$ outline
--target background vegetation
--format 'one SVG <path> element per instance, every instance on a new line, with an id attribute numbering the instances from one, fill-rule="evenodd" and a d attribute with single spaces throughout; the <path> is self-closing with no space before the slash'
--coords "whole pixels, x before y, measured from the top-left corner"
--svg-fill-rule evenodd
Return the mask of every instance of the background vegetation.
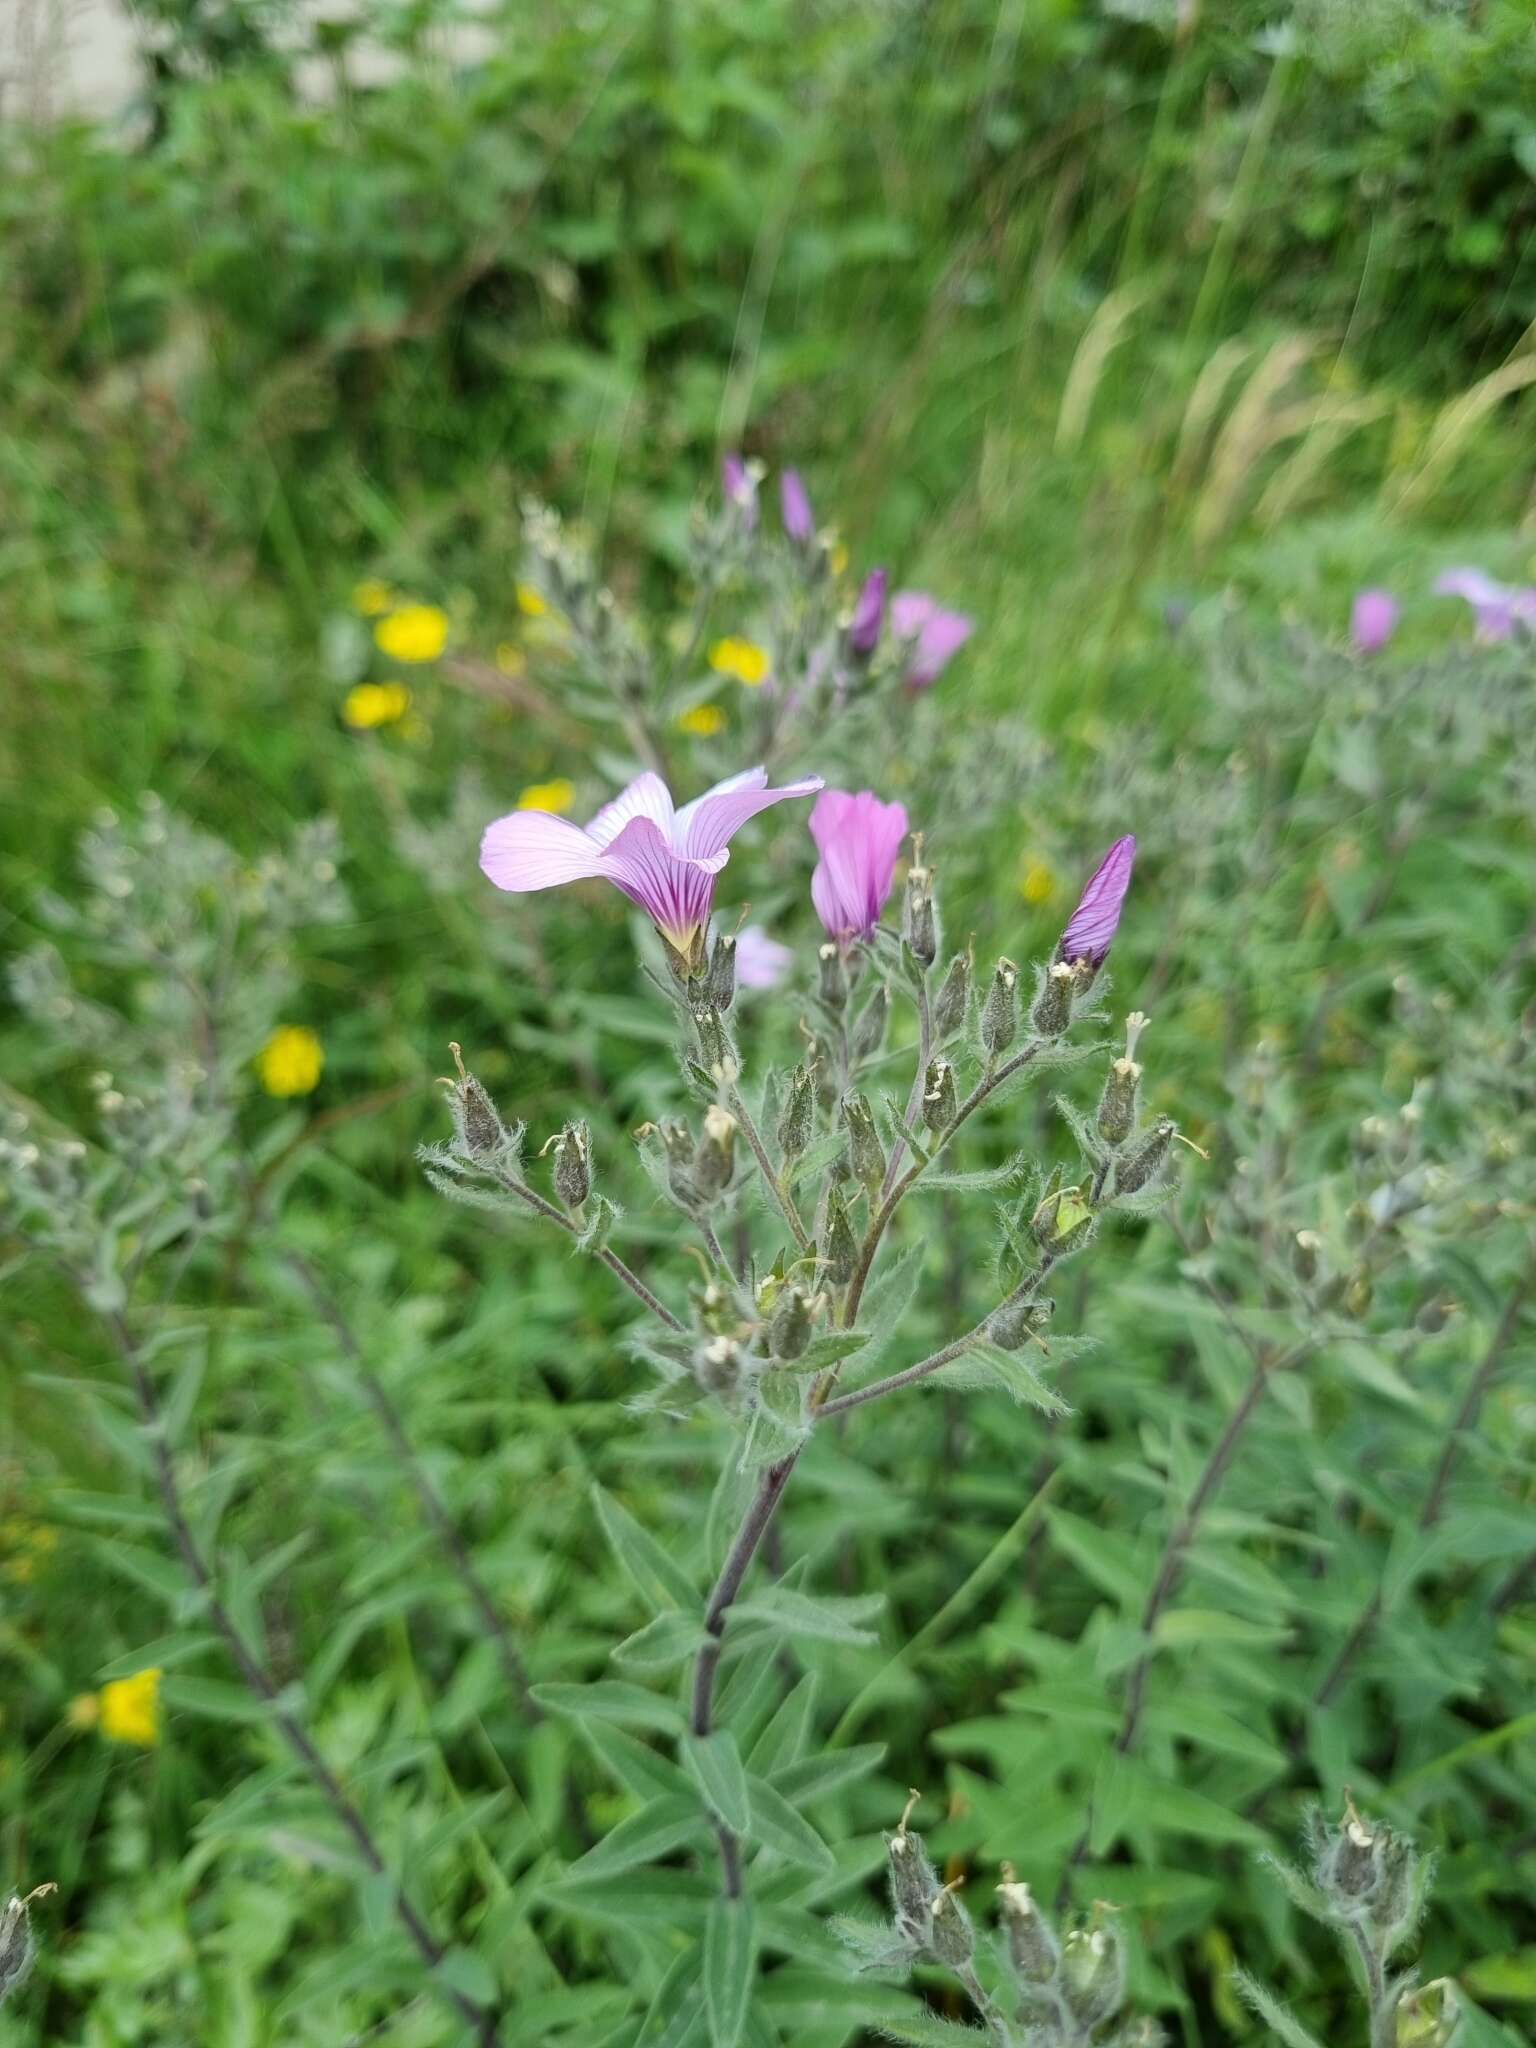
<path id="1" fill-rule="evenodd" d="M 683 572 L 689 511 L 725 445 L 798 464 L 849 547 L 975 613 L 979 635 L 881 764 L 936 838 L 951 934 L 1031 957 L 1051 944 L 1080 870 L 1123 828 L 1146 846 L 1117 980 L 1155 1019 L 1156 1082 L 1212 1154 L 1166 1228 L 1101 1246 L 1070 1313 L 1101 1349 L 1070 1369 L 1077 1416 L 1052 1439 L 998 1396 L 917 1400 L 813 1467 L 785 1538 L 824 1583 L 889 1594 L 880 1645 L 802 1650 L 840 1739 L 884 1742 L 886 1761 L 832 1803 L 841 1904 L 865 1888 L 909 1782 L 930 1795 L 930 1841 L 976 1882 L 1007 1855 L 1049 1895 L 1092 1811 L 1092 1888 L 1136 1920 L 1136 1999 L 1190 2043 L 1266 2037 L 1229 1988 L 1233 1954 L 1285 1987 L 1327 2041 L 1355 2039 L 1343 1971 L 1253 1861 L 1346 1782 L 1442 1852 L 1425 1974 L 1457 1973 L 1491 2042 L 1522 2038 L 1536 1998 L 1530 1325 L 1520 1319 L 1531 1193 L 1503 1139 L 1528 1128 L 1532 880 L 1529 640 L 1481 650 L 1433 577 L 1466 560 L 1517 583 L 1529 574 L 1536 33 L 1522 0 L 1225 6 L 652 0 L 485 12 L 458 46 L 447 6 L 370 6 L 358 31 L 194 0 L 161 7 L 134 121 L 0 137 L 0 598 L 6 623 L 0 881 L 8 953 L 44 935 L 46 894 L 83 897 L 76 847 L 104 806 L 131 821 L 146 790 L 231 851 L 192 850 L 209 894 L 329 815 L 347 902 L 281 930 L 234 1030 L 242 1092 L 227 1139 L 257 1183 L 247 1225 L 183 1278 L 188 1450 L 221 1492 L 223 1565 L 332 1761 L 518 2041 L 641 2043 L 656 1958 L 559 1876 L 580 1847 L 572 1790 L 601 1829 L 632 1805 L 564 1717 L 524 1712 L 369 1403 L 382 1383 L 540 1684 L 594 1679 L 645 1610 L 602 1546 L 593 1483 L 694 1564 L 710 1445 L 632 1415 L 623 1310 L 595 1269 L 444 1208 L 412 1159 L 442 1120 L 430 1083 L 458 1038 L 511 1114 L 591 1114 L 637 1245 L 659 1232 L 623 1134 L 677 1083 L 618 917 L 487 909 L 472 829 L 529 783 L 569 774 L 593 801 L 624 765 L 575 727 L 517 590 L 526 491 L 583 520 L 626 601 L 665 609 Z M 36 1981 L 0 2014 L 7 2045 L 455 2040 L 357 1871 L 187 1602 L 121 1408 L 104 1330 L 20 1243 L 5 1246 L 1 1839 L 8 1882 L 56 1881 Z M 1354 1303 L 1329 1302 L 1309 1364 L 1265 1402 L 1209 1515 L 1133 1758 L 1117 1751 L 1147 1591 L 1261 1351 L 1300 1331 L 1289 1241 L 1314 1228 Z M 100 1058 L 35 1004 L 0 1012 L 7 1104 L 36 1118 L 88 1119 L 92 1074 L 175 1043 L 155 969 L 86 931 L 61 938 L 87 993 L 143 1022 Z M 380 663 L 352 595 L 369 578 L 445 608 L 449 655 L 410 677 L 414 717 L 373 732 L 344 723 L 345 692 Z M 765 2040 L 854 2042 L 871 2006 L 783 1957 Z M 117 1743 L 71 1704 L 153 1664 L 166 1670 L 161 1738 Z M 325 1073 L 297 1104 L 267 1095 L 251 1058 L 276 1022 L 319 1033 Z M 1450 1183 L 1371 1267 L 1355 1210 L 1429 1163 Z M 1346 653 L 1349 600 L 1367 582 L 1395 589 L 1406 614 L 1386 667 Z M 790 920 L 805 876 L 761 834 L 747 890 Z M 937 1232 L 957 1296 L 989 1251 L 982 1222 Z M 297 1250 L 343 1309 L 355 1355 L 294 1275 Z M 1435 1461 L 1454 1440 L 1466 1490 L 1429 1515 Z"/>

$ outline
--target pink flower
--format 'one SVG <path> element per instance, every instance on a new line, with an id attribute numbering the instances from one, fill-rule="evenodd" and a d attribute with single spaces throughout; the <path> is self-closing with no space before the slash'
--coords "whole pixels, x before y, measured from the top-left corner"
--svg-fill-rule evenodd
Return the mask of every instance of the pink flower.
<path id="1" fill-rule="evenodd" d="M 498 888 L 519 894 L 595 877 L 609 880 L 646 912 L 676 952 L 688 958 L 708 925 L 717 875 L 728 862 L 728 842 L 753 815 L 773 805 L 822 790 L 822 778 L 813 776 L 779 788 L 768 788 L 766 770 L 759 766 L 722 782 L 677 811 L 665 785 L 655 773 L 643 773 L 583 829 L 553 814 L 518 810 L 493 822 L 482 837 L 480 867 Z"/>
<path id="2" fill-rule="evenodd" d="M 1434 594 L 1462 597 L 1474 608 L 1476 640 L 1484 644 L 1498 643 L 1510 638 L 1517 623 L 1536 632 L 1536 589 L 1505 586 L 1477 568 L 1466 567 L 1445 572 L 1433 584 Z"/>
<path id="3" fill-rule="evenodd" d="M 780 499 L 783 525 L 787 536 L 799 546 L 808 546 L 815 540 L 815 521 L 811 502 L 802 478 L 797 470 L 790 468 L 783 472 L 780 479 Z"/>
<path id="4" fill-rule="evenodd" d="M 876 568 L 869 573 L 859 592 L 848 627 L 848 643 L 851 652 L 862 660 L 873 656 L 879 642 L 884 622 L 888 573 L 884 568 Z"/>
<path id="5" fill-rule="evenodd" d="M 1350 632 L 1352 645 L 1357 653 L 1367 655 L 1380 651 L 1393 636 L 1400 618 L 1400 606 L 1390 592 L 1377 588 L 1367 588 L 1358 593 L 1351 609 Z"/>
<path id="6" fill-rule="evenodd" d="M 1057 960 L 1065 962 L 1087 961 L 1094 974 L 1102 967 L 1115 936 L 1133 871 L 1137 843 L 1135 837 L 1127 834 L 1112 845 L 1090 878 L 1057 948 Z"/>
<path id="7" fill-rule="evenodd" d="M 813 808 L 808 824 L 821 856 L 813 874 L 811 888 L 814 907 L 829 936 L 843 946 L 872 935 L 891 890 L 898 851 L 908 831 L 907 813 L 900 803 L 885 804 L 868 790 L 857 794 L 825 789 Z"/>
<path id="8" fill-rule="evenodd" d="M 913 691 L 930 688 L 974 631 L 974 620 L 965 614 L 946 609 L 927 593 L 905 591 L 896 593 L 891 602 L 891 628 L 897 640 L 906 643 L 906 686 Z"/>
<path id="9" fill-rule="evenodd" d="M 761 472 L 757 465 L 747 463 L 738 452 L 732 451 L 723 456 L 721 467 L 722 488 L 727 501 L 735 508 L 745 530 L 750 533 L 756 528 L 758 516 L 758 481 Z"/>
<path id="10" fill-rule="evenodd" d="M 737 986 L 747 989 L 768 989 L 779 985 L 791 967 L 794 957 L 792 950 L 774 939 L 759 926 L 749 925 L 738 934 L 735 961 Z"/>

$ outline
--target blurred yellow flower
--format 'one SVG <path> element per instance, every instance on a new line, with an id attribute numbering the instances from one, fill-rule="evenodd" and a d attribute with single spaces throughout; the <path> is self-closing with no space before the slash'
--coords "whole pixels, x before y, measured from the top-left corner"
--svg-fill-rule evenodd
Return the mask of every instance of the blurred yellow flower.
<path id="1" fill-rule="evenodd" d="M 571 809 L 575 796 L 575 787 L 569 779 L 555 778 L 547 782 L 528 785 L 519 796 L 517 808 L 521 810 L 563 814 Z"/>
<path id="2" fill-rule="evenodd" d="M 377 616 L 390 610 L 394 603 L 394 594 L 389 585 L 379 579 L 365 579 L 354 586 L 351 599 L 353 610 L 364 616 Z"/>
<path id="3" fill-rule="evenodd" d="M 528 665 L 526 655 L 515 642 L 505 641 L 496 646 L 495 663 L 501 673 L 511 678 L 519 678 L 526 673 Z"/>
<path id="4" fill-rule="evenodd" d="M 542 618 L 549 613 L 550 607 L 547 601 L 535 587 L 526 583 L 518 583 L 515 589 L 516 602 L 520 611 L 529 618 Z"/>
<path id="5" fill-rule="evenodd" d="M 849 565 L 850 557 L 848 547 L 840 540 L 834 540 L 829 550 L 828 560 L 834 578 L 840 579 L 846 572 Z"/>
<path id="6" fill-rule="evenodd" d="M 324 1064 L 324 1054 L 321 1042 L 314 1032 L 305 1027 L 283 1025 L 273 1033 L 257 1058 L 257 1068 L 263 1087 L 273 1097 L 286 1098 L 310 1094 L 318 1084 Z"/>
<path id="7" fill-rule="evenodd" d="M 689 735 L 706 738 L 716 736 L 724 730 L 726 725 L 725 715 L 719 706 L 712 703 L 705 703 L 692 708 L 679 716 L 677 724 L 679 730 Z"/>
<path id="8" fill-rule="evenodd" d="M 765 681 L 770 671 L 770 657 L 766 650 L 755 643 L 732 635 L 716 642 L 709 654 L 710 665 L 716 672 L 734 679 L 748 687 L 757 687 Z"/>
<path id="9" fill-rule="evenodd" d="M 162 1672 L 158 1667 L 151 1667 L 125 1679 L 113 1681 L 101 1688 L 98 1698 L 100 1731 L 108 1740 L 152 1748 L 160 1741 L 159 1689 Z"/>
<path id="10" fill-rule="evenodd" d="M 14 1583 L 25 1584 L 33 1580 L 39 1568 L 58 1546 L 58 1531 L 48 1524 L 32 1522 L 22 1517 L 13 1517 L 0 1524 L 0 1551 L 5 1552 L 0 1574 Z"/>
<path id="11" fill-rule="evenodd" d="M 1020 891 L 1026 903 L 1036 907 L 1047 903 L 1057 890 L 1057 879 L 1052 869 L 1043 861 L 1032 856 L 1026 859 L 1020 877 Z"/>
<path id="12" fill-rule="evenodd" d="M 402 719 L 410 706 L 411 694 L 407 687 L 398 683 L 383 684 L 365 683 L 356 686 L 349 691 L 344 702 L 342 715 L 345 723 L 354 730 L 372 729 Z"/>
<path id="13" fill-rule="evenodd" d="M 441 655 L 447 642 L 448 617 L 439 607 L 421 604 L 403 606 L 380 619 L 374 630 L 375 643 L 389 658 L 405 663 L 416 664 L 434 661 Z"/>

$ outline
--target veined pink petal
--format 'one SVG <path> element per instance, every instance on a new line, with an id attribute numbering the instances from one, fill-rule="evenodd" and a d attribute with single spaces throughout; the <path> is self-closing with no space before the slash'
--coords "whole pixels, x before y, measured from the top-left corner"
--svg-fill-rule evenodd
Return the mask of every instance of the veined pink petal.
<path id="1" fill-rule="evenodd" d="M 812 902 L 828 934 L 842 943 L 872 933 L 890 893 L 897 856 L 908 829 L 907 813 L 901 803 L 886 804 L 869 791 L 854 794 L 829 789 L 817 799 L 808 826 L 822 856 L 812 876 Z"/>
<path id="2" fill-rule="evenodd" d="M 647 770 L 629 784 L 622 792 L 599 811 L 586 828 L 587 835 L 600 847 L 610 846 L 631 819 L 648 816 L 666 837 L 672 835 L 674 814 L 672 798 L 660 776 Z"/>
<path id="3" fill-rule="evenodd" d="M 1087 960 L 1095 970 L 1103 964 L 1115 936 L 1134 867 L 1137 841 L 1133 835 L 1125 835 L 1112 845 L 1086 884 L 1079 903 L 1059 943 L 1057 954 L 1061 961 Z"/>
<path id="4" fill-rule="evenodd" d="M 603 850 L 580 828 L 557 816 L 532 810 L 514 812 L 491 823 L 483 835 L 480 853 L 480 868 L 497 887 L 515 893 L 530 892 L 603 874 Z"/>
<path id="5" fill-rule="evenodd" d="M 823 790 L 822 778 L 813 776 L 776 788 L 768 788 L 766 769 L 759 767 L 722 782 L 679 812 L 673 837 L 680 851 L 694 858 L 708 857 L 720 851 L 749 819 L 765 809 L 789 799 L 802 797 Z"/>
<path id="6" fill-rule="evenodd" d="M 640 906 L 679 951 L 686 951 L 691 936 L 707 924 L 712 906 L 716 874 L 728 863 L 726 849 L 701 858 L 681 855 L 651 817 L 633 817 L 601 856 L 601 873 Z"/>

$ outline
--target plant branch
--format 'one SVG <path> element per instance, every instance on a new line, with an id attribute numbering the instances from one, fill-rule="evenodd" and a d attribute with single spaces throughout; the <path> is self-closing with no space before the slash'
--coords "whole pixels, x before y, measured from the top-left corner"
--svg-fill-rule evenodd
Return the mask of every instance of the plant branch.
<path id="1" fill-rule="evenodd" d="M 932 1016 L 925 973 L 917 991 L 917 1007 L 919 1022 L 919 1040 L 916 1072 L 904 1115 L 901 1129 L 893 1145 L 881 1190 L 881 1201 L 889 1196 L 899 1175 L 909 1136 L 916 1128 L 921 1112 L 926 1086 L 927 1071 L 933 1048 Z"/>
<path id="2" fill-rule="evenodd" d="M 814 1252 L 814 1244 L 806 1230 L 797 1209 L 772 1164 L 759 1131 L 737 1088 L 732 1087 L 729 1092 L 730 1106 L 748 1142 L 765 1183 L 793 1236 L 800 1251 L 806 1253 Z"/>
<path id="3" fill-rule="evenodd" d="M 301 1722 L 281 1703 L 282 1689 L 219 1595 L 213 1571 L 188 1519 L 157 1393 L 127 1319 L 119 1312 L 109 1313 L 104 1319 L 130 1376 L 143 1430 L 152 1453 L 157 1487 L 170 1531 L 186 1571 L 203 1596 L 209 1613 L 247 1687 L 268 1707 L 274 1724 L 292 1753 L 314 1780 L 369 1871 L 376 1876 L 388 1876 L 388 1867 L 370 1827 Z M 392 1906 L 440 1994 L 472 2030 L 481 2048 L 499 2048 L 501 2039 L 498 2016 L 438 1974 L 448 1952 L 397 1882 L 392 1887 Z"/>
<path id="4" fill-rule="evenodd" d="M 592 1255 L 612 1273 L 660 1320 L 675 1332 L 681 1333 L 686 1327 L 658 1298 L 621 1258 L 606 1247 L 599 1247 Z M 510 1174 L 498 1171 L 494 1175 L 498 1185 L 513 1194 L 535 1213 L 578 1240 L 581 1233 L 575 1222 L 559 1208 Z"/>

